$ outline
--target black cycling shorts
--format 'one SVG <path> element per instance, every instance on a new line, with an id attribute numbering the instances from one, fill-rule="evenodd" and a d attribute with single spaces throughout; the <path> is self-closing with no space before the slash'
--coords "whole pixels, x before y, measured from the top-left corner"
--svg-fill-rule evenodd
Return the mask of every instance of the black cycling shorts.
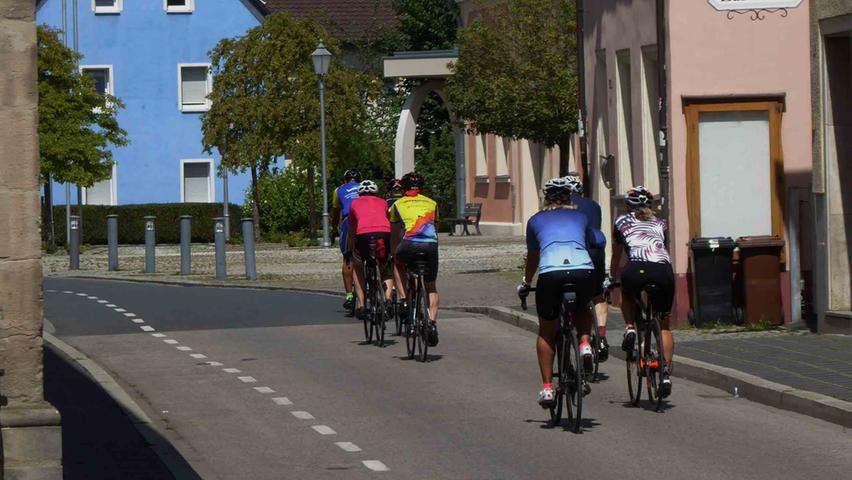
<path id="1" fill-rule="evenodd" d="M 657 312 L 666 313 L 671 310 L 674 296 L 674 275 L 671 263 L 663 263 L 636 261 L 629 261 L 621 271 L 621 279 L 622 291 L 631 298 L 638 298 L 644 286 L 653 284 L 657 286 L 655 293 L 650 299 L 653 307 Z"/>
<path id="2" fill-rule="evenodd" d="M 355 253 L 360 260 L 365 261 L 372 256 L 381 264 L 385 264 L 388 259 L 390 247 L 390 234 L 383 232 L 371 232 L 355 236 Z"/>
<path id="3" fill-rule="evenodd" d="M 589 268 L 580 270 L 565 270 L 555 271 L 539 274 L 536 286 L 536 308 L 539 318 L 546 320 L 555 320 L 559 317 L 562 300 L 563 286 L 567 284 L 574 284 L 574 291 L 576 295 L 576 308 L 585 308 L 590 300 L 595 296 L 595 272 Z"/>
<path id="4" fill-rule="evenodd" d="M 418 259 L 418 254 L 422 254 L 422 259 L 424 262 L 425 269 L 423 273 L 424 281 L 428 283 L 436 282 L 438 270 L 438 244 L 435 242 L 415 242 L 408 240 L 402 240 L 396 251 L 396 255 L 400 262 L 408 268 L 412 268 L 412 262 Z"/>
<path id="5" fill-rule="evenodd" d="M 606 275 L 605 264 L 605 249 L 592 248 L 588 250 L 594 266 L 595 282 L 596 289 L 593 296 L 595 297 L 602 296 L 604 292 L 603 283 Z"/>

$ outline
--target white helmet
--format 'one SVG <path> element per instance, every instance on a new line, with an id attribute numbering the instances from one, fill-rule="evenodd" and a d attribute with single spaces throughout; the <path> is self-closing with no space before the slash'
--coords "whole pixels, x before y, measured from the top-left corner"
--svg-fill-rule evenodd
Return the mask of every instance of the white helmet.
<path id="1" fill-rule="evenodd" d="M 562 178 L 567 182 L 569 190 L 574 194 L 582 195 L 583 191 L 583 184 L 579 177 L 571 175 L 569 175 Z"/>
<path id="2" fill-rule="evenodd" d="M 376 183 L 370 180 L 364 180 L 359 184 L 358 191 L 359 195 L 376 195 L 379 189 Z"/>
<path id="3" fill-rule="evenodd" d="M 635 186 L 628 190 L 626 194 L 626 202 L 632 207 L 649 207 L 652 205 L 654 198 L 652 193 L 642 186 Z"/>
<path id="4" fill-rule="evenodd" d="M 570 198 L 571 190 L 566 180 L 562 177 L 558 177 L 550 179 L 546 182 L 542 190 L 545 196 L 545 198 L 551 201 L 558 200 L 563 202 L 568 200 Z"/>

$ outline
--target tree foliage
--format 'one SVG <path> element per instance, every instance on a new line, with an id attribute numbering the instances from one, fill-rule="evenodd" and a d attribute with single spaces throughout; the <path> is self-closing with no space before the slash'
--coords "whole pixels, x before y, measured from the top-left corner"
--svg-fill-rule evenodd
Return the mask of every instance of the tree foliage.
<path id="1" fill-rule="evenodd" d="M 40 169 L 43 183 L 52 178 L 61 183 L 72 183 L 86 187 L 110 177 L 113 160 L 112 146 L 120 147 L 128 143 L 126 132 L 118 126 L 117 111 L 124 106 L 117 98 L 96 91 L 92 80 L 86 75 L 80 73 L 77 66 L 82 56 L 63 45 L 59 37 L 60 32 L 47 26 L 39 26 L 37 31 L 38 45 L 38 59 L 39 127 Z"/>
<path id="2" fill-rule="evenodd" d="M 577 99 L 575 2 L 570 0 L 497 0 L 483 3 L 481 15 L 459 35 L 459 58 L 452 69 L 455 74 L 447 80 L 447 92 L 455 113 L 467 121 L 470 129 L 480 133 L 490 133 L 513 139 L 524 138 L 548 146 L 567 145 L 570 134 L 577 130 Z"/>
<path id="3" fill-rule="evenodd" d="M 458 8 L 454 0 L 394 0 L 392 4 L 400 25 L 399 29 L 402 34 L 399 50 L 439 50 L 453 48 L 455 44 L 458 21 Z"/>

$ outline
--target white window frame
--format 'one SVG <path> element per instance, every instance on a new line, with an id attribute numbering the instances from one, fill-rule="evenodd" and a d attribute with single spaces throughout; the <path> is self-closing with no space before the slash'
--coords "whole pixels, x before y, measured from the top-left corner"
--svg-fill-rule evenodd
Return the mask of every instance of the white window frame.
<path id="1" fill-rule="evenodd" d="M 185 170 L 184 165 L 190 163 L 205 163 L 209 164 L 208 189 L 208 199 L 206 203 L 215 203 L 215 179 L 216 175 L 214 171 L 214 159 L 180 159 L 180 195 L 181 203 L 186 203 L 185 196 L 185 179 L 184 172 Z"/>
<path id="2" fill-rule="evenodd" d="M 113 163 L 112 168 L 111 178 L 109 179 L 110 183 L 110 201 L 108 205 L 113 206 L 118 205 L 117 198 L 117 163 Z M 84 205 L 88 205 L 88 188 L 82 188 L 83 202 Z"/>
<path id="3" fill-rule="evenodd" d="M 195 0 L 186 0 L 186 5 L 182 7 L 169 6 L 167 0 L 163 0 L 163 8 L 166 13 L 192 13 L 194 10 Z"/>
<path id="4" fill-rule="evenodd" d="M 123 9 L 123 0 L 115 0 L 115 5 L 112 7 L 98 7 L 96 4 L 96 0 L 92 0 L 92 11 L 96 14 L 120 14 Z"/>
<path id="5" fill-rule="evenodd" d="M 205 104 L 201 105 L 184 105 L 182 97 L 182 69 L 185 67 L 207 67 L 207 89 L 208 95 L 212 90 L 212 65 L 209 63 L 179 63 L 177 67 L 178 106 L 182 112 L 202 112 L 210 110 L 211 102 L 209 98 L 205 98 Z"/>
<path id="6" fill-rule="evenodd" d="M 106 94 L 111 96 L 115 96 L 114 76 L 113 65 L 109 64 L 109 65 L 104 64 L 102 65 L 79 65 L 79 73 L 83 75 L 85 70 L 108 70 L 108 81 Z M 96 107 L 93 110 L 97 113 L 101 113 L 100 107 Z M 107 106 L 111 106 L 111 102 L 107 102 Z"/>

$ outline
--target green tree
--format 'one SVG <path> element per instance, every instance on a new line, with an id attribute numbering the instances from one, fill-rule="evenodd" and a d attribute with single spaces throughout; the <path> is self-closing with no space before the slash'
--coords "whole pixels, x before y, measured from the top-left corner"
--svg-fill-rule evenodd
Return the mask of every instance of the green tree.
<path id="1" fill-rule="evenodd" d="M 552 147 L 558 144 L 564 160 L 572 134 L 577 128 L 577 74 L 575 2 L 570 0 L 496 0 L 484 4 L 479 18 L 459 36 L 459 58 L 452 68 L 454 75 L 447 80 L 448 96 L 456 114 L 466 120 L 471 131 L 494 134 L 513 139 L 523 138 Z"/>
<path id="2" fill-rule="evenodd" d="M 400 25 L 399 29 L 402 34 L 401 44 L 402 50 L 439 50 L 453 48 L 455 44 L 458 25 L 458 8 L 454 0 L 393 0 L 393 7 Z"/>
<path id="3" fill-rule="evenodd" d="M 317 217 L 314 186 L 320 159 L 319 134 L 320 122 L 318 79 L 312 68 L 311 54 L 321 39 L 332 53 L 339 53 L 338 43 L 316 22 L 281 13 L 268 16 L 263 24 L 250 30 L 244 36 L 220 41 L 210 53 L 214 77 L 210 111 L 202 115 L 203 146 L 208 153 L 217 148 L 222 156 L 220 168 L 233 172 L 251 170 L 253 212 L 256 225 L 260 225 L 260 199 L 257 185 L 259 176 L 267 175 L 272 159 L 285 156 L 292 160 L 291 167 L 305 172 L 308 186 L 309 232 L 316 236 Z M 375 79 L 333 61 L 325 80 L 328 159 L 330 166 L 353 162 L 375 162 L 378 157 L 378 147 L 365 126 L 368 120 L 367 105 L 374 103 L 380 84 Z"/>
<path id="4" fill-rule="evenodd" d="M 117 113 L 124 105 L 116 98 L 97 91 L 91 78 L 79 72 L 77 67 L 82 56 L 63 45 L 59 38 L 60 32 L 47 26 L 39 26 L 37 32 L 38 45 L 39 141 L 41 182 L 46 185 L 45 211 L 44 222 L 50 243 L 53 244 L 50 208 L 52 204 L 50 183 L 52 179 L 62 183 L 72 183 L 86 187 L 110 177 L 113 163 L 113 154 L 110 148 L 123 146 L 128 144 L 126 133 L 118 124 Z"/>

